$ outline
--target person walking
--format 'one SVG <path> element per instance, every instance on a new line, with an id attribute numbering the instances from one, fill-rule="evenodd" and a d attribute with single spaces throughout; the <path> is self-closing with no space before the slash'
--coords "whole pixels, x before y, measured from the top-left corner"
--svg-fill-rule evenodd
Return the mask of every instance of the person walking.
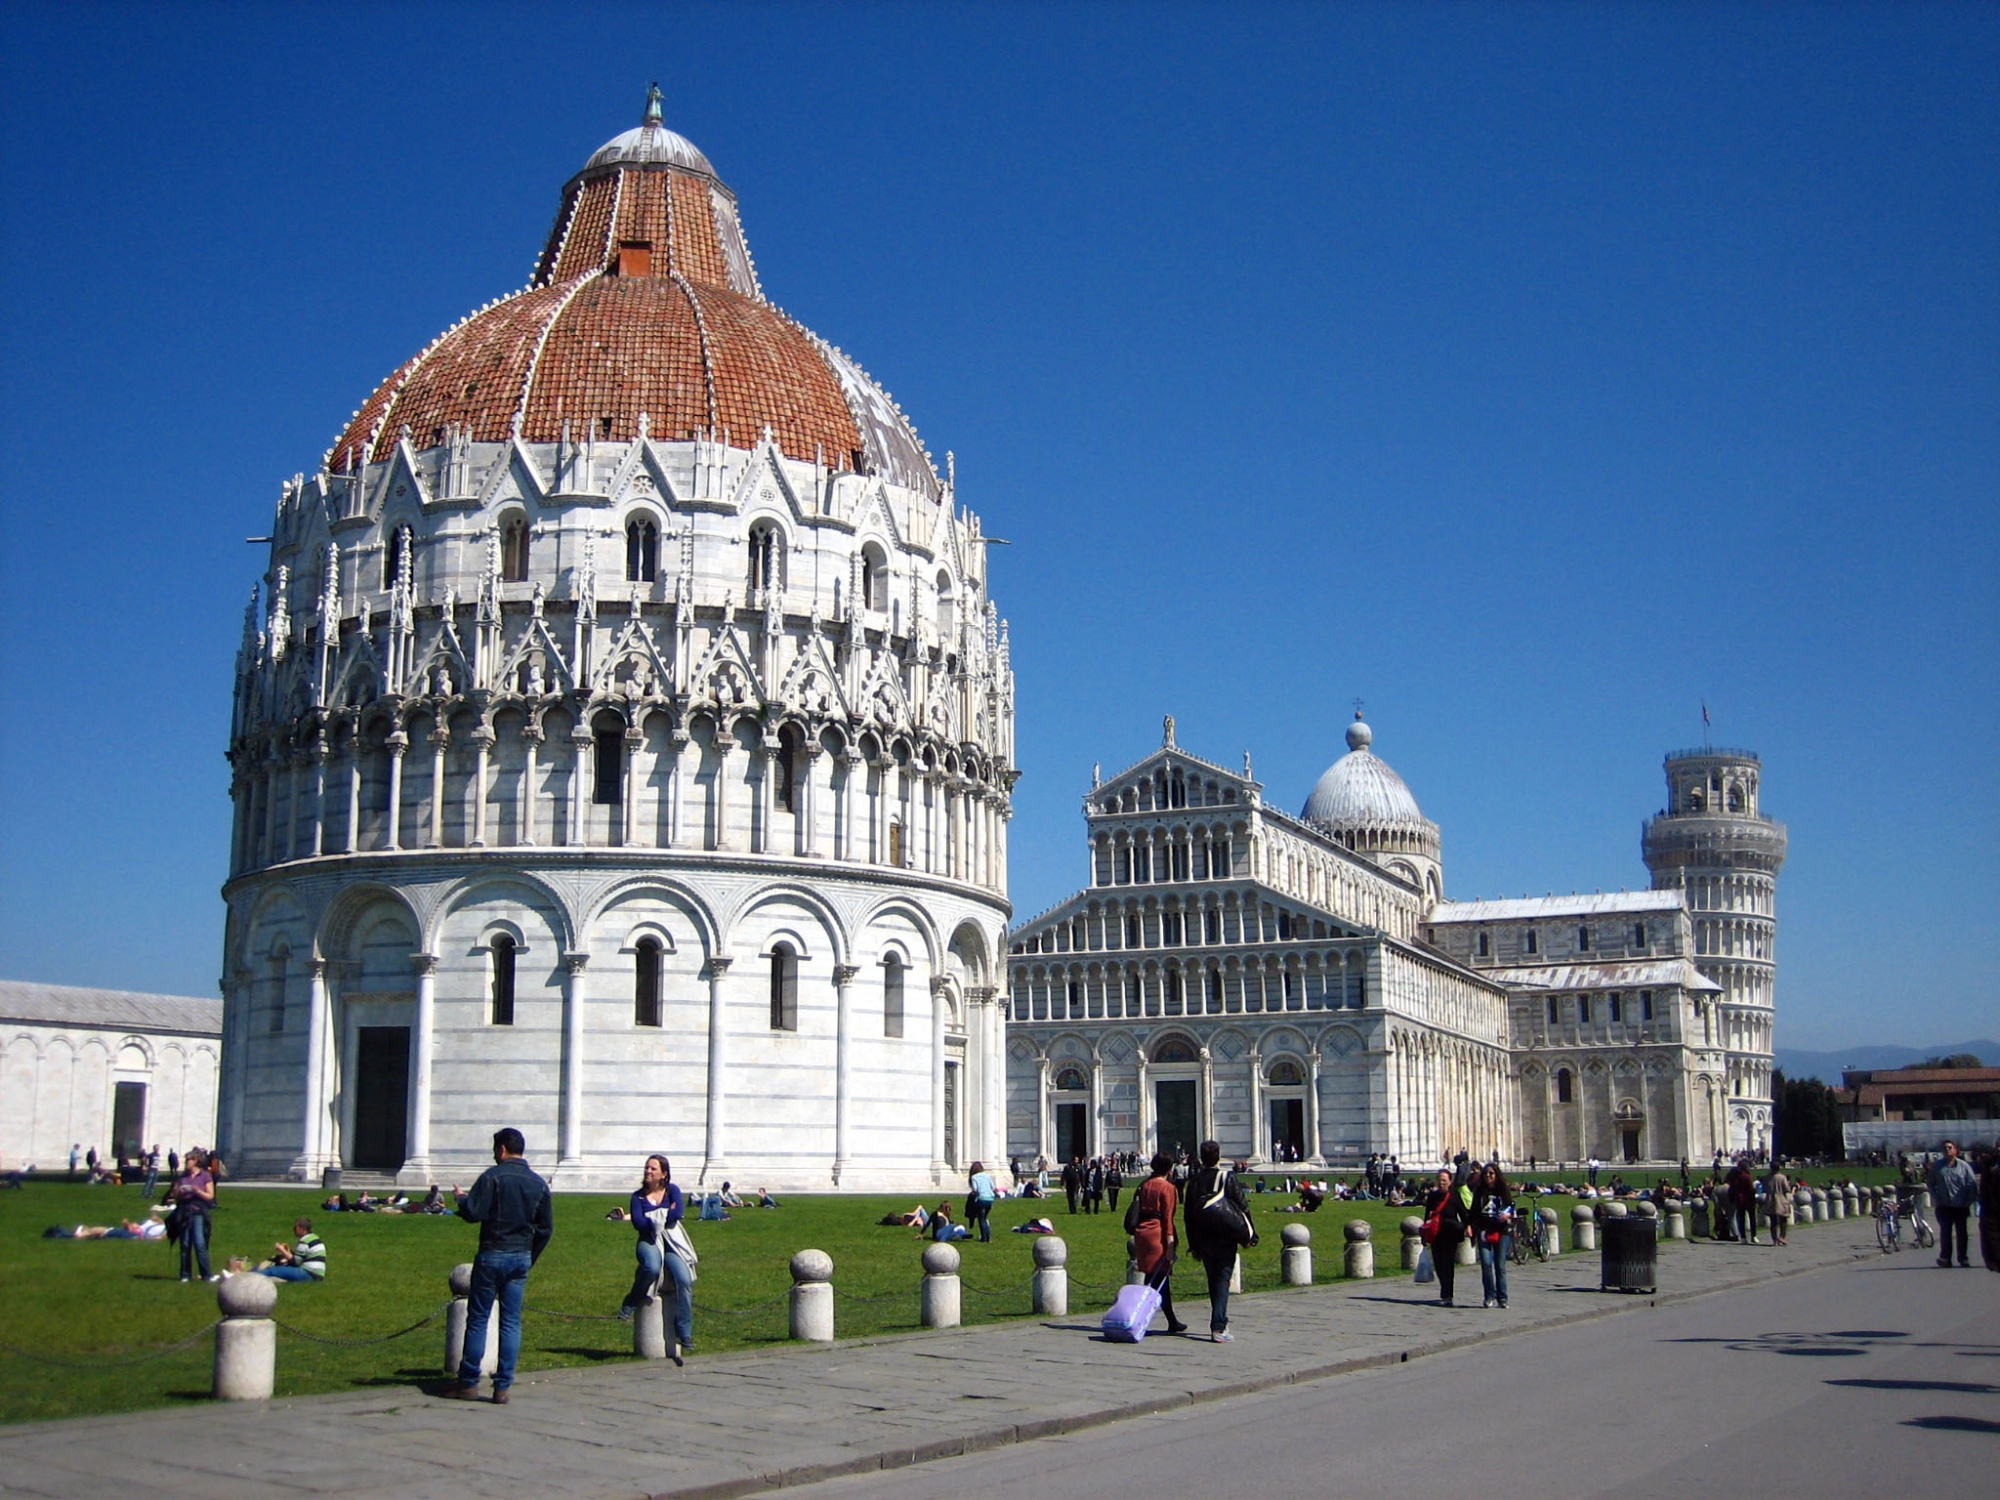
<path id="1" fill-rule="evenodd" d="M 1424 1197 L 1425 1226 L 1431 1230 L 1429 1243 L 1439 1286 L 1439 1304 L 1446 1307 L 1453 1307 L 1457 1247 L 1465 1240 L 1471 1217 L 1473 1196 L 1469 1187 L 1456 1185 L 1450 1168 L 1442 1168 L 1438 1174 L 1435 1185 Z"/>
<path id="2" fill-rule="evenodd" d="M 1774 1165 L 1764 1180 L 1765 1195 L 1771 1222 L 1772 1242 L 1775 1247 L 1788 1244 L 1789 1225 L 1793 1217 L 1793 1185 L 1780 1165 Z"/>
<path id="3" fill-rule="evenodd" d="M 1184 1216 L 1189 1248 L 1205 1270 L 1211 1311 L 1211 1339 L 1217 1343 L 1233 1341 L 1228 1316 L 1230 1286 L 1240 1242 L 1227 1228 L 1231 1211 L 1250 1223 L 1249 1207 L 1242 1188 L 1232 1172 L 1222 1167 L 1220 1143 L 1209 1139 L 1199 1147 L 1199 1166 L 1190 1173 L 1183 1198 L 1187 1206 Z"/>
<path id="4" fill-rule="evenodd" d="M 145 1157 L 146 1175 L 142 1193 L 148 1200 L 152 1199 L 156 1191 L 160 1173 L 161 1157 L 159 1148 L 156 1144 Z"/>
<path id="5" fill-rule="evenodd" d="M 1756 1245 L 1756 1193 L 1755 1182 L 1750 1170 L 1748 1156 L 1737 1158 L 1724 1182 L 1735 1237 L 1744 1244 Z"/>
<path id="6" fill-rule="evenodd" d="M 1172 1302 L 1171 1273 L 1177 1255 L 1178 1241 L 1174 1226 L 1179 1196 L 1170 1176 L 1174 1160 L 1166 1152 L 1156 1153 L 1151 1161 L 1151 1175 L 1136 1190 L 1126 1212 L 1124 1227 L 1133 1240 L 1134 1267 L 1159 1294 L 1169 1334 L 1185 1334 L 1188 1326 L 1177 1318 Z"/>
<path id="7" fill-rule="evenodd" d="M 683 1222 L 685 1203 L 683 1192 L 672 1182 L 669 1158 L 656 1152 L 644 1160 L 641 1186 L 632 1194 L 627 1213 L 636 1233 L 635 1254 L 637 1265 L 632 1286 L 620 1307 L 619 1318 L 630 1321 L 640 1306 L 671 1284 L 673 1291 L 672 1320 L 675 1333 L 669 1356 L 677 1366 L 682 1365 L 684 1349 L 693 1343 L 692 1312 L 692 1274 L 684 1259 L 672 1248 L 668 1233 Z"/>
<path id="8" fill-rule="evenodd" d="M 1074 1215 L 1078 1212 L 1083 1179 L 1080 1157 L 1072 1157 L 1061 1169 L 1061 1183 L 1066 1196 L 1069 1214 Z"/>
<path id="9" fill-rule="evenodd" d="M 492 1401 L 499 1405 L 507 1403 L 519 1353 L 522 1309 L 529 1272 L 553 1236 L 552 1208 L 548 1184 L 526 1166 L 524 1138 L 519 1130 L 506 1126 L 493 1135 L 494 1166 L 486 1170 L 467 1193 L 453 1187 L 459 1217 L 480 1227 L 480 1244 L 473 1265 L 466 1331 L 457 1381 L 443 1393 L 454 1399 L 477 1400 L 479 1375 L 493 1308 L 499 1306 L 498 1364 L 493 1379 Z"/>
<path id="10" fill-rule="evenodd" d="M 1483 1290 L 1482 1307 L 1508 1307 L 1507 1267 L 1511 1252 L 1515 1221 L 1512 1191 L 1496 1159 L 1475 1174 L 1472 1186 L 1472 1222 Z"/>
<path id="11" fill-rule="evenodd" d="M 997 1187 L 991 1175 L 985 1170 L 982 1162 L 974 1161 L 970 1167 L 968 1200 L 969 1218 L 976 1219 L 981 1243 L 991 1243 L 990 1215 L 997 1197 Z"/>
<path id="12" fill-rule="evenodd" d="M 1084 1191 L 1085 1210 L 1087 1214 L 1097 1214 L 1101 1210 L 1104 1192 L 1104 1163 L 1102 1157 L 1093 1157 L 1085 1170 Z"/>
<path id="13" fill-rule="evenodd" d="M 1113 1155 L 1107 1159 L 1104 1177 L 1104 1184 L 1110 1211 L 1117 1212 L 1119 1196 L 1124 1186 L 1124 1176 L 1120 1165 L 1121 1157 L 1118 1153 Z"/>
<path id="14" fill-rule="evenodd" d="M 1939 1268 L 1950 1268 L 1955 1236 L 1957 1265 L 1969 1269 L 1968 1227 L 1971 1210 L 1979 1192 L 1978 1176 L 1961 1155 L 1956 1141 L 1946 1140 L 1942 1157 L 1932 1162 L 1926 1175 L 1938 1221 L 1939 1249 Z"/>
<path id="15" fill-rule="evenodd" d="M 211 1273 L 209 1253 L 210 1216 L 216 1199 L 214 1180 L 205 1168 L 205 1157 L 199 1148 L 192 1148 L 185 1159 L 186 1170 L 175 1183 L 170 1194 L 180 1248 L 180 1281 L 190 1283 L 191 1265 L 198 1270 L 202 1280 L 212 1282 L 221 1278 Z"/>

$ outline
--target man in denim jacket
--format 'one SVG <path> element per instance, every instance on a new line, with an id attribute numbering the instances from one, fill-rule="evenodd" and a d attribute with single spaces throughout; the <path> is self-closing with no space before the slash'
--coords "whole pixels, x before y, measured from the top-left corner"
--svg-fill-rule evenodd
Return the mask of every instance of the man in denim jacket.
<path id="1" fill-rule="evenodd" d="M 458 1217 L 480 1225 L 480 1247 L 473 1263 L 466 1332 L 457 1382 L 445 1394 L 457 1399 L 476 1400 L 480 1366 L 483 1359 L 490 1315 L 497 1299 L 499 1306 L 499 1349 L 491 1400 L 500 1404 L 507 1403 L 520 1347 L 521 1314 L 529 1271 L 552 1237 L 552 1211 L 549 1185 L 526 1166 L 523 1134 L 508 1126 L 493 1136 L 494 1166 L 483 1173 L 467 1193 L 454 1188 Z"/>

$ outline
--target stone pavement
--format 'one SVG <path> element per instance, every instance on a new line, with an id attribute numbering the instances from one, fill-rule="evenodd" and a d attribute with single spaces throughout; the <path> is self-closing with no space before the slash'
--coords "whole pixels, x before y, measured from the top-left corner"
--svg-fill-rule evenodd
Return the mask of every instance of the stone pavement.
<path id="1" fill-rule="evenodd" d="M 0 1492 L 81 1498 L 131 1492 L 221 1500 L 286 1492 L 402 1500 L 463 1500 L 467 1497 L 728 1497 L 939 1459 L 1449 1350 L 1482 1338 L 1607 1316 L 1876 1254 L 1866 1218 L 1799 1227 L 1785 1250 L 1698 1241 L 1661 1243 L 1661 1291 L 1652 1298 L 1599 1293 L 1593 1253 L 1513 1270 L 1509 1310 L 1480 1310 L 1477 1272 L 1459 1271 L 1460 1306 L 1445 1310 L 1404 1274 L 1243 1297 L 1232 1304 L 1232 1345 L 1154 1336 L 1136 1347 L 1103 1342 L 1095 1314 L 696 1359 L 684 1371 L 660 1362 L 525 1376 L 508 1408 L 450 1402 L 403 1390 L 175 1409 L 0 1428 Z M 1200 1327 L 1204 1307 L 1191 1301 L 1181 1311 Z"/>

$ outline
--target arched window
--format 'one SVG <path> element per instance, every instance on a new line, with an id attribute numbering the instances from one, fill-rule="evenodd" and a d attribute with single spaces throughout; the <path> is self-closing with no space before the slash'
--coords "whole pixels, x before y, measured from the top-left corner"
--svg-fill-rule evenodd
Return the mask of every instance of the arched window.
<path id="1" fill-rule="evenodd" d="M 1579 926 L 1577 944 L 1579 952 L 1589 951 L 1591 947 L 1591 934 L 1588 926 Z"/>
<path id="2" fill-rule="evenodd" d="M 516 942 L 510 935 L 502 933 L 491 937 L 489 948 L 490 1006 L 490 1024 L 510 1027 L 514 1021 L 516 960 Z"/>
<path id="3" fill-rule="evenodd" d="M 904 862 L 903 851 L 903 830 L 899 820 L 892 819 L 888 826 L 888 856 L 887 863 L 892 867 L 901 868 Z"/>
<path id="4" fill-rule="evenodd" d="M 1268 1080 L 1270 1084 L 1280 1086 L 1300 1085 L 1304 1083 L 1304 1077 L 1297 1063 L 1287 1059 L 1274 1063 L 1269 1070 Z"/>
<path id="5" fill-rule="evenodd" d="M 1062 1092 L 1081 1092 L 1087 1090 L 1088 1085 L 1084 1075 L 1080 1069 L 1069 1067 L 1061 1071 L 1057 1076 L 1054 1083 L 1055 1090 Z"/>
<path id="6" fill-rule="evenodd" d="M 1642 923 L 1634 924 L 1632 942 L 1635 947 L 1645 947 L 1647 943 L 1646 926 Z"/>
<path id="7" fill-rule="evenodd" d="M 270 956 L 270 976 L 272 997 L 269 1030 L 273 1034 L 283 1033 L 285 1027 L 288 951 L 280 946 Z"/>
<path id="8" fill-rule="evenodd" d="M 662 1026 L 661 982 L 663 946 L 657 938 L 649 936 L 640 939 L 635 948 L 634 1017 L 635 1025 L 653 1027 Z"/>
<path id="9" fill-rule="evenodd" d="M 1524 936 L 1524 951 L 1532 955 L 1538 951 L 1538 935 L 1535 929 L 1526 929 Z"/>
<path id="10" fill-rule="evenodd" d="M 773 763 L 776 778 L 773 790 L 774 802 L 777 809 L 789 813 L 797 813 L 797 763 L 801 750 L 801 735 L 795 726 L 787 725 L 779 733 L 779 751 Z"/>
<path id="11" fill-rule="evenodd" d="M 772 1030 L 797 1031 L 797 955 L 787 942 L 776 943 L 770 955 L 770 1026 Z"/>
<path id="12" fill-rule="evenodd" d="M 411 544 L 411 529 L 405 525 L 393 529 L 384 548 L 382 589 L 386 592 L 394 587 Z"/>
<path id="13" fill-rule="evenodd" d="M 955 628 L 955 603 L 950 575 L 941 569 L 936 578 L 937 598 L 937 626 L 941 639 L 949 642 Z"/>
<path id="14" fill-rule="evenodd" d="M 862 602 L 865 609 L 880 613 L 887 613 L 889 605 L 889 570 L 885 551 L 878 543 L 869 542 L 862 548 Z"/>
<path id="15" fill-rule="evenodd" d="M 658 563 L 658 528 L 651 518 L 637 517 L 628 522 L 626 529 L 626 580 L 634 582 L 652 582 L 656 580 Z"/>
<path id="16" fill-rule="evenodd" d="M 1182 1038 L 1170 1038 L 1154 1049 L 1150 1061 L 1156 1064 L 1191 1063 L 1198 1061 L 1197 1055 L 1192 1045 Z"/>
<path id="17" fill-rule="evenodd" d="M 1482 930 L 1478 935 L 1477 944 L 1477 953 L 1479 957 L 1490 957 L 1490 935 Z"/>
<path id="18" fill-rule="evenodd" d="M 1547 999 L 1546 1006 L 1548 1024 L 1553 1025 L 1557 1024 L 1559 1020 L 1559 1002 L 1557 998 L 1552 996 Z"/>
<path id="19" fill-rule="evenodd" d="M 883 999 L 884 1037 L 899 1038 L 904 1037 L 905 997 L 904 966 L 899 955 L 891 953 L 884 960 Z"/>
<path id="20" fill-rule="evenodd" d="M 524 582 L 528 579 L 529 556 L 529 533 L 525 516 L 513 515 L 504 520 L 501 530 L 501 575 L 504 582 Z"/>
<path id="21" fill-rule="evenodd" d="M 622 724 L 602 718 L 594 729 L 594 774 L 593 801 L 599 805 L 618 805 L 622 803 L 622 788 L 624 777 L 624 730 Z"/>
<path id="22" fill-rule="evenodd" d="M 1566 1104 L 1574 1102 L 1574 1080 L 1570 1069 L 1564 1068 L 1556 1072 L 1557 1102 Z"/>
<path id="23" fill-rule="evenodd" d="M 782 539 L 777 527 L 769 521 L 760 521 L 751 528 L 749 540 L 748 587 L 755 593 L 782 588 Z"/>

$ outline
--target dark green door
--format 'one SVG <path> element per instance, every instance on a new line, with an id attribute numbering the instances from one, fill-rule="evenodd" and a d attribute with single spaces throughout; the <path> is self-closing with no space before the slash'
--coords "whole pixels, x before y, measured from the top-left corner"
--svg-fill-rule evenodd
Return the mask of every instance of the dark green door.
<path id="1" fill-rule="evenodd" d="M 1192 1080 L 1158 1082 L 1155 1086 L 1156 1149 L 1178 1155 L 1183 1152 L 1194 1153 L 1201 1141 L 1197 1099 L 1197 1083 Z"/>
<path id="2" fill-rule="evenodd" d="M 353 1144 L 347 1164 L 355 1168 L 394 1172 L 404 1164 L 406 1146 L 410 1030 L 406 1027 L 361 1027 L 357 1039 L 357 1072 Z"/>

